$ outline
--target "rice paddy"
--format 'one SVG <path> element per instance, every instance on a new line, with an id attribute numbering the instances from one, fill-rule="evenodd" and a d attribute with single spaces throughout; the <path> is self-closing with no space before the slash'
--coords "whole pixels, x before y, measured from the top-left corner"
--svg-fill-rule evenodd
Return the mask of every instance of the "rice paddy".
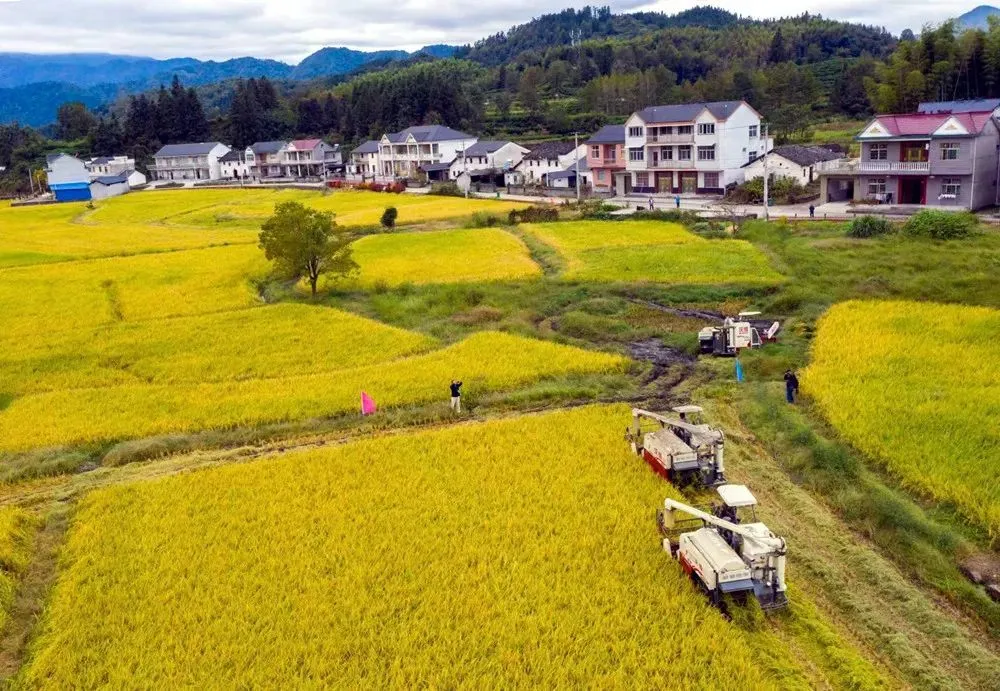
<path id="1" fill-rule="evenodd" d="M 578 222 L 542 224 L 523 226 L 526 230 L 557 250 L 567 263 L 562 276 L 567 280 L 613 282 L 644 282 L 693 285 L 713 284 L 776 285 L 785 279 L 770 266 L 766 257 L 749 243 L 738 240 L 705 240 L 676 224 L 657 221 L 628 221 L 620 222 L 584 221 Z"/>

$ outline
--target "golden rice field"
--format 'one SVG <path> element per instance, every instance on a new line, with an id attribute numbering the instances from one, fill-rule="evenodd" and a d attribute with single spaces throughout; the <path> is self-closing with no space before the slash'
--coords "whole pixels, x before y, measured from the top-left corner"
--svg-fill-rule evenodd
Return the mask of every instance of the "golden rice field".
<path id="1" fill-rule="evenodd" d="M 213 383 L 164 385 L 136 384 L 87 389 L 62 390 L 19 397 L 0 413 L 0 451 L 17 452 L 36 448 L 147 437 L 168 433 L 230 428 L 330 416 L 360 410 L 360 392 L 367 391 L 382 408 L 448 400 L 447 382 L 461 377 L 468 392 L 506 391 L 550 377 L 624 371 L 629 361 L 624 357 L 496 332 L 479 332 L 452 346 L 403 359 L 324 373 L 268 379 L 229 380 Z"/>
<path id="2" fill-rule="evenodd" d="M 361 238 L 353 244 L 354 257 L 361 268 L 357 281 L 366 288 L 380 283 L 391 286 L 405 284 L 457 283 L 538 278 L 543 272 L 531 258 L 528 248 L 514 235 L 499 229 L 469 229 L 372 235 Z"/>
<path id="3" fill-rule="evenodd" d="M 235 246 L 14 268 L 0 271 L 0 310 L 4 323 L 3 337 L 42 339 L 52 332 L 74 329 L 88 329 L 117 322 L 199 314 L 247 308 L 260 303 L 250 286 L 249 278 L 266 275 L 268 266 L 260 250 L 254 245 Z"/>
<path id="4" fill-rule="evenodd" d="M 296 304 L 279 304 L 256 308 L 188 317 L 130 322 L 117 322 L 96 328 L 51 332 L 40 338 L 0 338 L 0 394 L 22 395 L 64 389 L 103 387 L 130 384 L 173 384 L 283 377 L 351 368 L 386 361 L 429 350 L 437 346 L 435 339 L 331 308 Z"/>
<path id="5" fill-rule="evenodd" d="M 5 506 L 0 508 L 0 630 L 4 626 L 10 606 L 14 598 L 17 579 L 28 566 L 31 556 L 31 545 L 36 519 L 26 511 L 17 507 Z"/>
<path id="6" fill-rule="evenodd" d="M 772 268 L 764 254 L 747 242 L 738 240 L 706 240 L 675 224 L 656 221 L 629 221 L 617 222 L 583 221 L 579 222 L 540 224 L 522 226 L 529 232 L 558 251 L 567 263 L 562 277 L 568 280 L 648 282 L 671 284 L 715 284 L 776 285 L 785 279 Z"/>
<path id="7" fill-rule="evenodd" d="M 469 216 L 479 211 L 488 211 L 505 216 L 510 210 L 527 207 L 525 203 L 412 194 L 392 194 L 332 189 L 327 195 L 319 191 L 250 189 L 153 191 L 121 197 L 105 204 L 89 218 L 98 223 L 161 223 L 207 229 L 220 228 L 256 228 L 273 213 L 275 204 L 293 199 L 314 208 L 335 213 L 338 224 L 344 226 L 377 225 L 385 208 L 393 206 L 400 212 L 396 223 L 403 225 Z"/>
<path id="8" fill-rule="evenodd" d="M 1000 454 L 1000 372 L 995 365 L 1000 341 L 1000 312 L 986 308 L 905 302 L 853 302 L 835 305 L 820 322 L 813 349 L 813 361 L 803 379 L 803 389 L 815 399 L 826 417 L 861 451 L 881 461 L 913 490 L 956 505 L 963 513 L 987 528 L 994 537 L 1000 535 Z"/>
<path id="9" fill-rule="evenodd" d="M 0 268 L 92 258 L 139 254 L 256 242 L 256 233 L 244 230 L 199 229 L 145 225 L 134 222 L 105 225 L 92 224 L 86 218 L 86 207 L 82 204 L 67 204 L 28 208 L 0 208 Z"/>
<path id="10" fill-rule="evenodd" d="M 82 500 L 62 554 L 62 567 L 21 680 L 27 687 L 234 688 L 565 688 L 572 687 L 772 689 L 806 686 L 795 657 L 782 657 L 777 670 L 755 648 L 763 643 L 726 622 L 662 550 L 651 512 L 671 490 L 631 456 L 620 438 L 627 407 L 588 408 L 365 440 L 345 445 L 95 491 Z"/>

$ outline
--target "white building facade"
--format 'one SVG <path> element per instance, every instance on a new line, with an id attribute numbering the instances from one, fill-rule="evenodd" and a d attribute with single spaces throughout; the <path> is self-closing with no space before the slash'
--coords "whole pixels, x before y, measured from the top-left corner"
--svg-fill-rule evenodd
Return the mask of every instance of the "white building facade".
<path id="1" fill-rule="evenodd" d="M 379 143 L 378 161 L 379 175 L 383 178 L 416 178 L 420 176 L 424 166 L 435 164 L 451 163 L 464 151 L 478 142 L 478 138 L 440 125 L 410 127 L 401 132 L 383 135 Z"/>
<path id="2" fill-rule="evenodd" d="M 163 146 L 154 156 L 155 164 L 149 168 L 154 180 L 165 181 L 218 180 L 222 177 L 220 159 L 230 151 L 229 147 L 218 142 L 208 142 L 204 143 L 178 144 Z"/>
<path id="3" fill-rule="evenodd" d="M 631 191 L 638 194 L 722 194 L 727 186 L 743 182 L 746 164 L 772 148 L 773 142 L 763 140 L 760 114 L 742 100 L 649 107 L 634 114 L 626 122 L 624 152 L 627 170 L 631 175 Z"/>

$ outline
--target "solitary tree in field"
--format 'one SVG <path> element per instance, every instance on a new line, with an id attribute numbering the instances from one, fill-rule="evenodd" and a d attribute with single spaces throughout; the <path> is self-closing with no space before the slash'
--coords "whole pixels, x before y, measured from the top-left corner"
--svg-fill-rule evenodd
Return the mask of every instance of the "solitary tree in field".
<path id="1" fill-rule="evenodd" d="M 318 279 L 322 274 L 347 275 L 360 268 L 352 258 L 351 237 L 345 230 L 336 226 L 333 214 L 309 208 L 298 202 L 290 201 L 276 205 L 274 215 L 263 224 L 259 239 L 259 246 L 264 250 L 266 258 L 273 262 L 277 273 L 288 279 L 308 278 L 313 296 L 317 294 Z"/>

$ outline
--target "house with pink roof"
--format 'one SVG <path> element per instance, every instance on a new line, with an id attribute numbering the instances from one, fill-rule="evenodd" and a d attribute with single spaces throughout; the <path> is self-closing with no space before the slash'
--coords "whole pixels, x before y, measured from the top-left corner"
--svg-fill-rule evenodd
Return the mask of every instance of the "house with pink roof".
<path id="1" fill-rule="evenodd" d="M 941 103 L 933 112 L 877 115 L 856 138 L 861 143 L 861 156 L 857 162 L 823 174 L 821 182 L 821 202 L 855 200 L 896 205 L 950 207 L 975 210 L 996 204 L 998 197 L 998 173 L 1000 133 L 994 110 L 970 111 L 960 108 L 943 108 Z"/>
<path id="2" fill-rule="evenodd" d="M 291 141 L 281 149 L 281 162 L 286 177 L 299 179 L 304 178 L 320 178 L 342 171 L 343 167 L 343 158 L 339 145 L 330 145 L 320 139 L 303 139 Z"/>

